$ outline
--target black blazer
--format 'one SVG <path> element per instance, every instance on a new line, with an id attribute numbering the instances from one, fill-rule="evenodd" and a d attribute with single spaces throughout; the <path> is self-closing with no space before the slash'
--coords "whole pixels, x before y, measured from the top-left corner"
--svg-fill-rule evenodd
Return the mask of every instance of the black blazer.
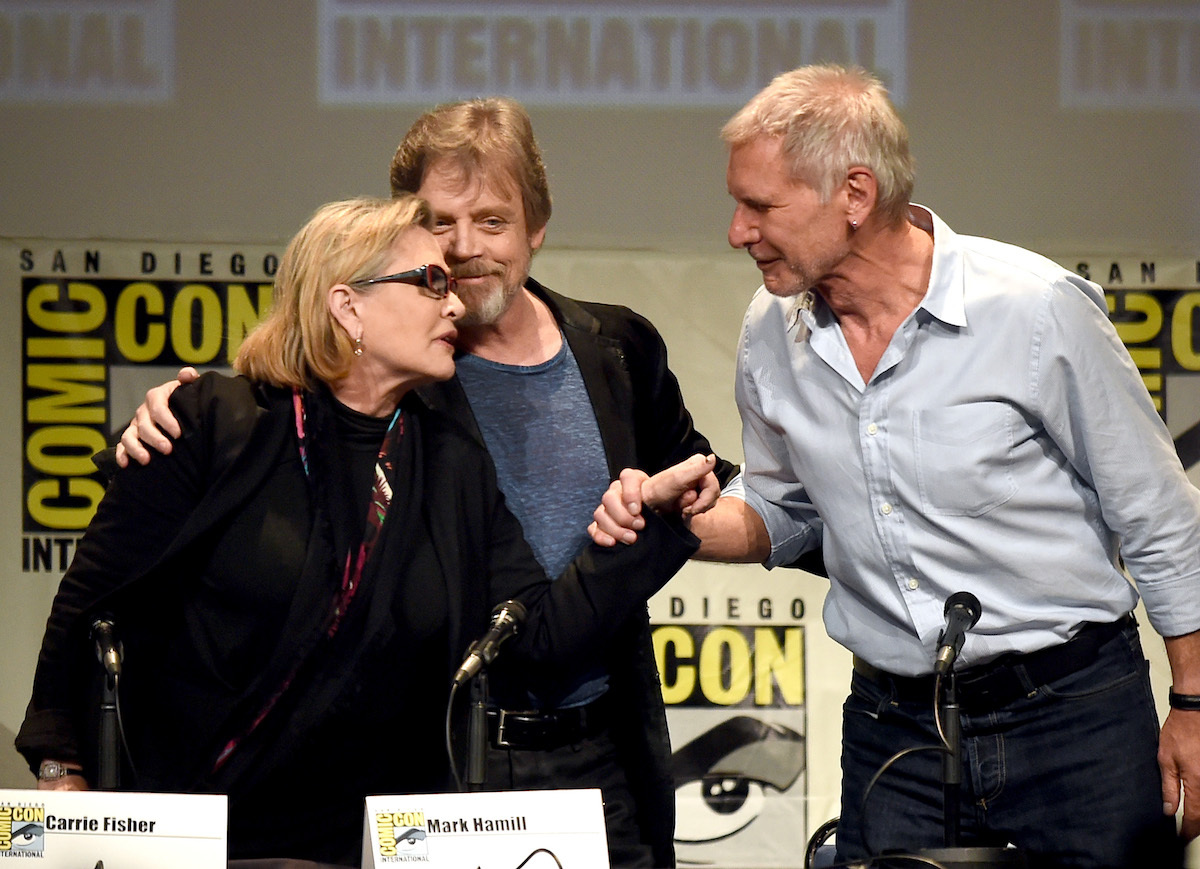
<path id="1" fill-rule="evenodd" d="M 654 473 L 698 453 L 711 454 L 712 446 L 695 428 L 673 373 L 668 369 L 666 345 L 650 322 L 626 307 L 574 300 L 555 293 L 529 278 L 526 288 L 550 307 L 576 359 L 596 415 L 611 477 L 630 466 Z M 614 734 L 637 803 L 639 827 L 649 834 L 656 866 L 675 865 L 673 844 L 675 801 L 668 730 L 646 609 L 640 605 L 623 623 L 607 657 L 611 691 L 619 707 L 628 711 Z M 431 405 L 455 418 L 483 445 L 482 435 L 461 385 L 456 378 L 420 390 Z M 623 582 L 639 582 L 638 573 L 654 574 L 662 568 L 657 550 L 647 546 L 646 553 Z M 737 473 L 738 467 L 720 458 L 715 472 L 723 485 Z"/>
<path id="2" fill-rule="evenodd" d="M 94 773 L 94 747 L 86 740 L 87 686 L 97 665 L 86 632 L 94 613 L 113 613 L 128 649 L 121 704 L 140 789 L 229 793 L 231 855 L 353 861 L 361 831 L 362 798 L 367 794 L 449 789 L 450 783 L 439 734 L 451 675 L 471 641 L 486 629 L 493 604 L 517 596 L 530 610 L 525 628 L 497 663 L 497 678 L 519 677 L 549 690 L 598 656 L 622 626 L 695 550 L 696 540 L 676 525 L 652 517 L 639 545 L 607 550 L 592 546 L 553 584 L 544 576 L 498 490 L 489 456 L 461 427 L 411 396 L 404 403 L 417 452 L 408 497 L 391 516 L 351 613 L 331 646 L 320 645 L 326 615 L 339 574 L 318 505 L 308 504 L 297 452 L 290 392 L 212 374 L 176 391 L 171 405 L 185 432 L 169 456 L 118 474 L 79 546 L 55 599 L 36 671 L 33 695 L 16 743 L 34 768 L 44 756 L 80 761 Z M 397 628 L 413 576 L 444 590 L 445 617 L 434 637 L 417 646 Z M 214 564 L 235 576 L 237 591 L 272 588 L 272 605 L 257 612 L 221 596 Z M 272 712 L 222 766 L 214 768 L 222 749 L 268 705 Z M 258 641 L 262 654 L 250 663 L 221 658 L 232 639 Z"/>

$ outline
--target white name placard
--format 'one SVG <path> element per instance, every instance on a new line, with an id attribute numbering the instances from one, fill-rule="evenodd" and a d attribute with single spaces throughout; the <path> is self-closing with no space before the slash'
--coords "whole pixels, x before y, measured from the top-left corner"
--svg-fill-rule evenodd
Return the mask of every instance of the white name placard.
<path id="1" fill-rule="evenodd" d="M 385 796 L 367 797 L 364 824 L 363 869 L 373 869 L 394 864 L 423 864 L 428 867 L 496 869 L 609 869 L 601 792 L 597 789 L 550 790 Z"/>
<path id="2" fill-rule="evenodd" d="M 224 869 L 227 864 L 227 797 L 220 795 L 162 794 L 122 792 L 0 789 L 0 868 L 13 869 L 20 866 L 47 869 L 88 869 L 103 866 L 125 869 Z"/>

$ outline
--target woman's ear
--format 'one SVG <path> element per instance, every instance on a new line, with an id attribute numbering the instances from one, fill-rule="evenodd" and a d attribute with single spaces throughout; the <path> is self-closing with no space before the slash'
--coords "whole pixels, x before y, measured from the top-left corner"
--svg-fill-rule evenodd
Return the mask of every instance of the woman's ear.
<path id="1" fill-rule="evenodd" d="M 330 288 L 327 294 L 327 303 L 332 316 L 344 329 L 352 341 L 356 338 L 361 336 L 362 328 L 359 310 L 359 298 L 357 293 L 346 284 L 337 284 Z"/>

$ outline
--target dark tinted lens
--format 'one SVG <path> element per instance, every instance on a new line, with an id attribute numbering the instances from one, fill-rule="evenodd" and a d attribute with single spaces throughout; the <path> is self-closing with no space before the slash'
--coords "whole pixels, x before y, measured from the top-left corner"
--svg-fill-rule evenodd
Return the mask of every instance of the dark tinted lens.
<path id="1" fill-rule="evenodd" d="M 441 266 L 434 264 L 430 264 L 425 267 L 427 286 L 440 297 L 444 297 L 448 294 L 450 287 L 450 283 L 448 274 Z"/>

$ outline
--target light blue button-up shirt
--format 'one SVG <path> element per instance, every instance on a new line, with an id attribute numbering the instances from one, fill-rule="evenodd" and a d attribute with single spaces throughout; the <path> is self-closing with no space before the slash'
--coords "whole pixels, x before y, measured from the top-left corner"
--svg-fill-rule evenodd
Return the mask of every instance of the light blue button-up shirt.
<path id="1" fill-rule="evenodd" d="M 1101 289 L 1037 254 L 993 241 L 957 235 L 930 211 L 913 206 L 911 219 L 935 238 L 930 286 L 923 300 L 897 330 L 869 382 L 864 384 L 835 317 L 816 294 L 777 298 L 760 288 L 749 306 L 740 340 L 736 394 L 743 420 L 744 498 L 768 526 L 772 549 L 767 566 L 785 564 L 822 542 L 832 583 L 823 614 L 829 635 L 877 667 L 909 676 L 931 673 L 947 596 L 964 589 L 980 599 L 983 615 L 969 635 L 956 666 L 966 668 L 1011 651 L 1030 651 L 1066 640 L 1082 623 L 1113 621 L 1134 607 L 1138 594 L 1119 567 L 1118 550 L 1145 600 L 1151 624 L 1168 637 L 1200 630 L 1200 493 L 1190 484 L 1138 372 L 1109 321 Z"/>

